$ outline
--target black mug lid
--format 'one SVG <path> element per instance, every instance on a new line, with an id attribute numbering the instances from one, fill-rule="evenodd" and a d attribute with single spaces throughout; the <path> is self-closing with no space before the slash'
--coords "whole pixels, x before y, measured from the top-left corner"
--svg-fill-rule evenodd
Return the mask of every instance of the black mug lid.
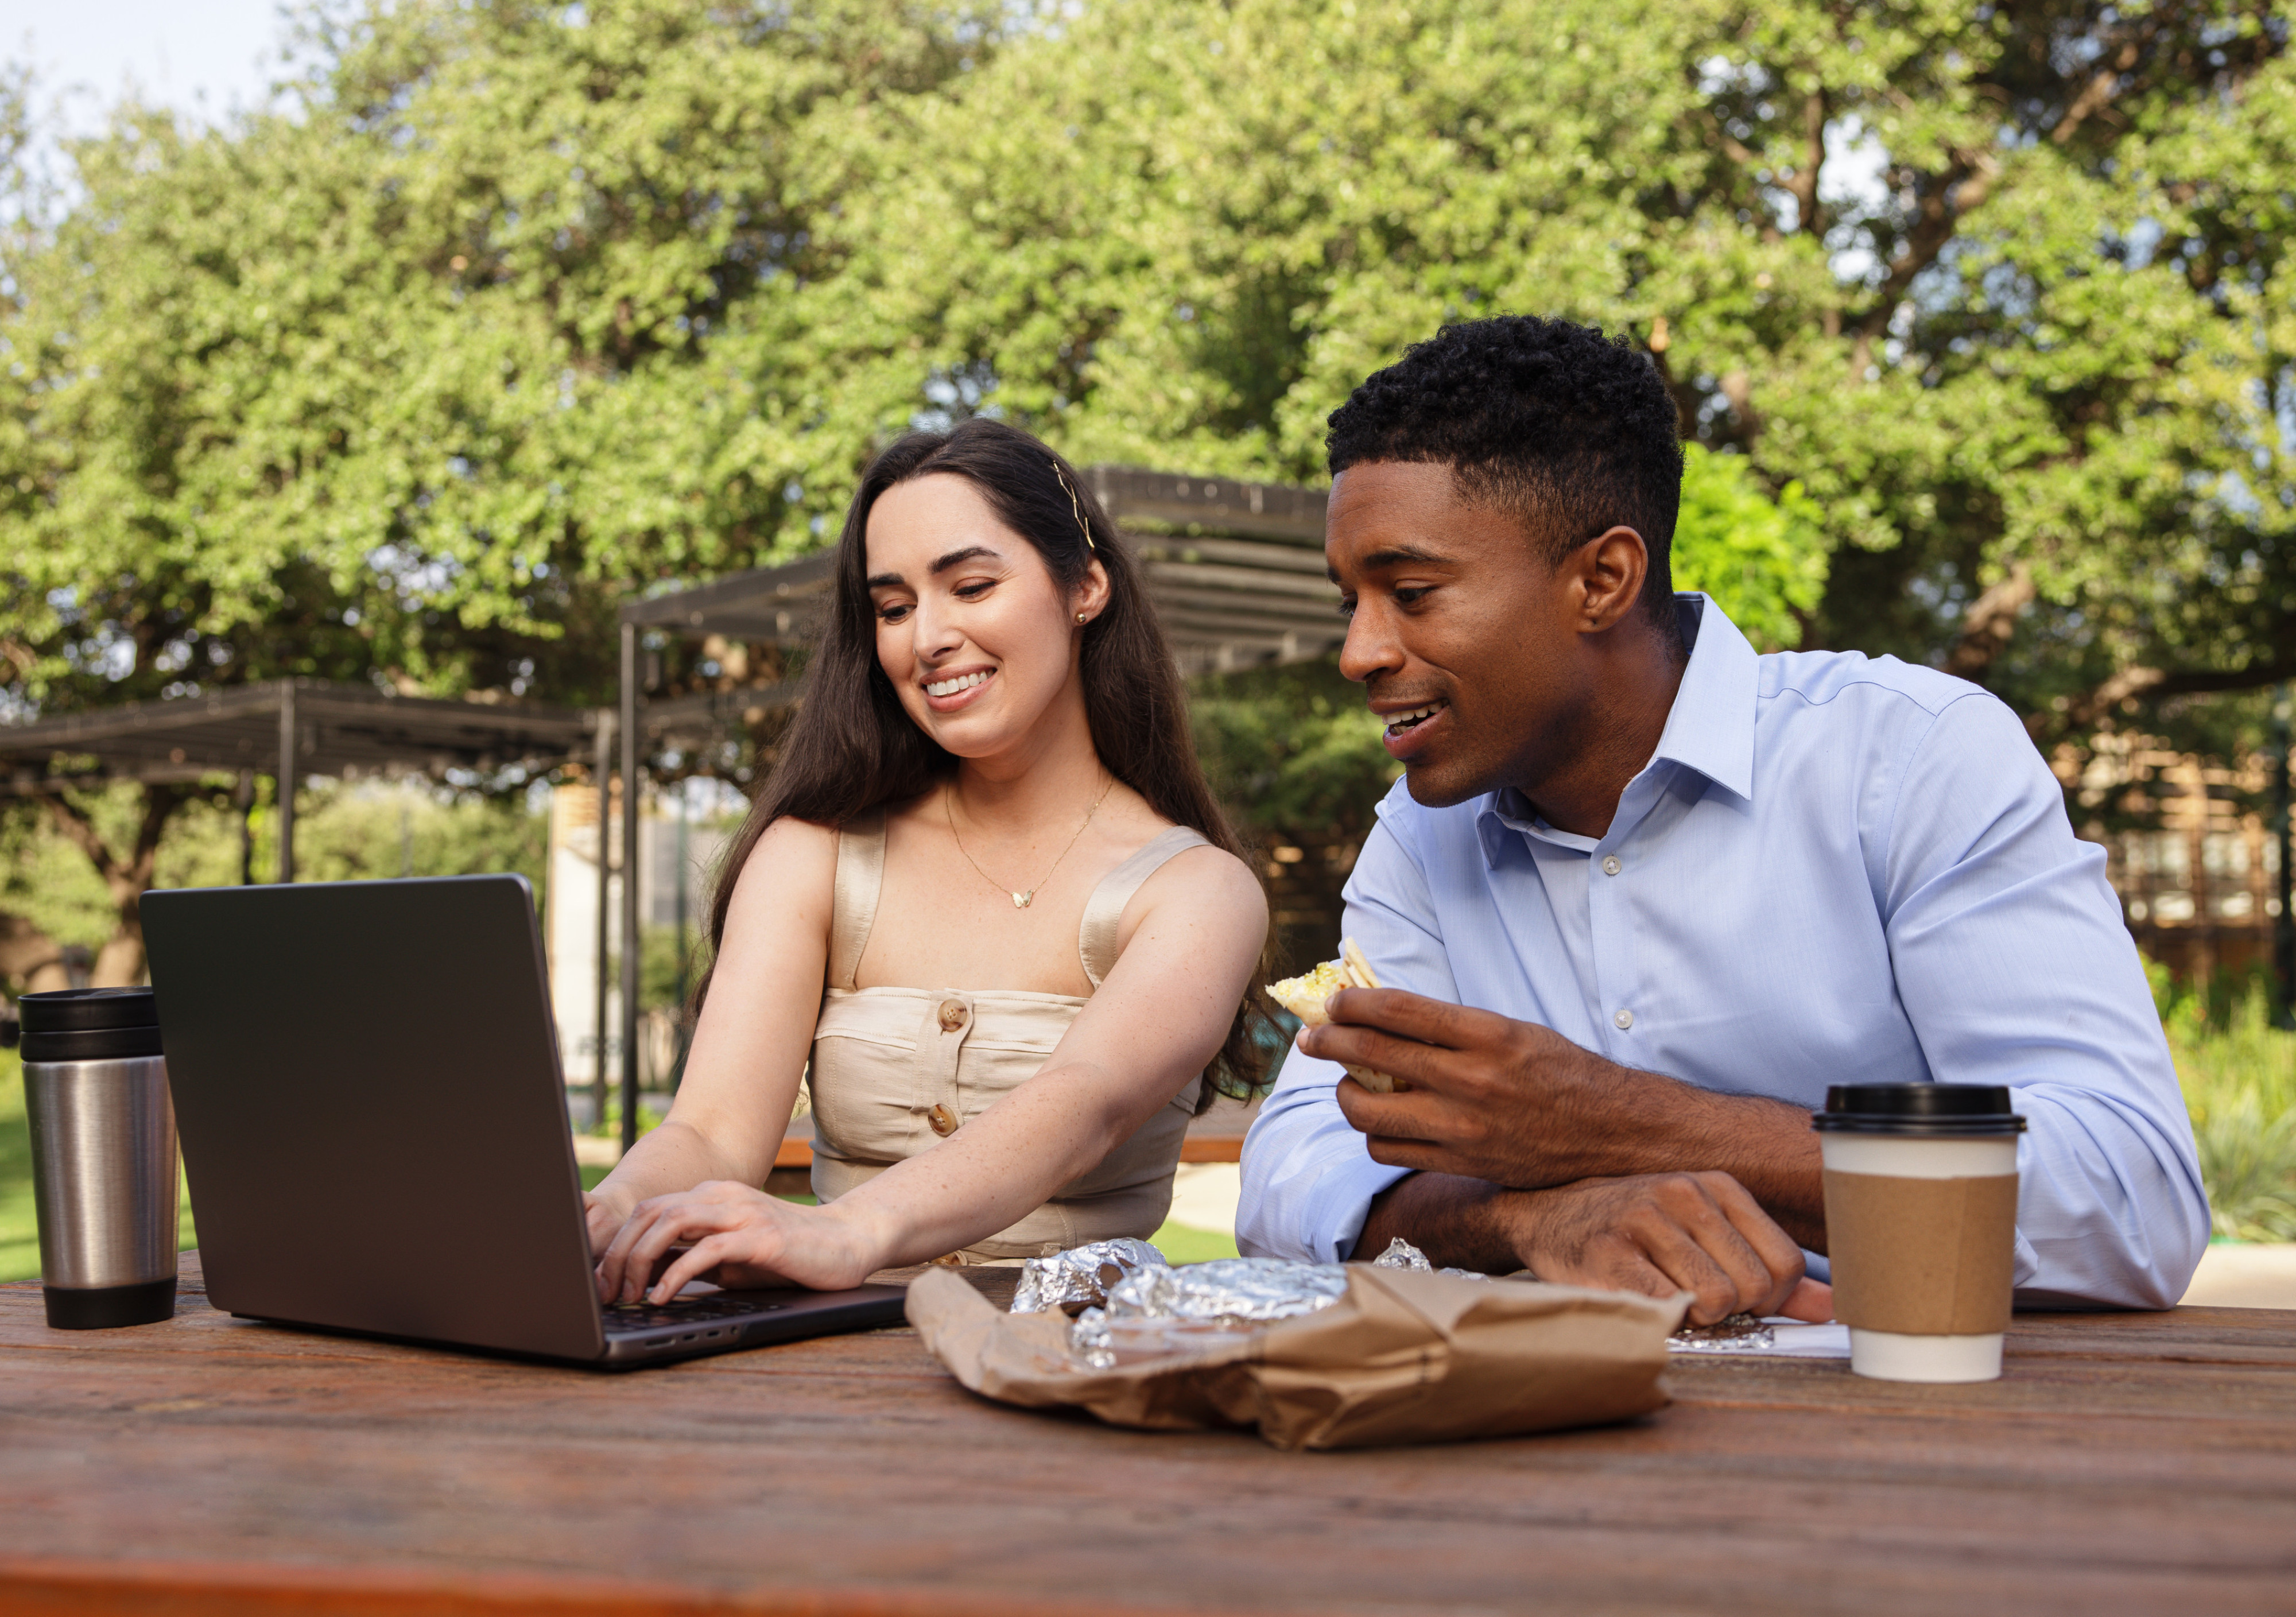
<path id="1" fill-rule="evenodd" d="M 29 1034 L 91 1031 L 159 1026 L 154 991 L 149 987 L 70 989 L 22 995 L 18 1002 L 23 1031 Z"/>
<path id="2" fill-rule="evenodd" d="M 1818 1131 L 1913 1135 L 1968 1135 L 2019 1133 L 2027 1129 L 2026 1120 L 2014 1112 L 2011 1091 L 2007 1087 L 1938 1082 L 1899 1082 L 1839 1085 L 1829 1087 L 1825 1111 L 1813 1114 L 1813 1129 Z"/>
<path id="3" fill-rule="evenodd" d="M 70 989 L 27 994 L 19 998 L 22 1060 L 32 1064 L 159 1056 L 162 1052 L 155 997 L 150 987 Z"/>

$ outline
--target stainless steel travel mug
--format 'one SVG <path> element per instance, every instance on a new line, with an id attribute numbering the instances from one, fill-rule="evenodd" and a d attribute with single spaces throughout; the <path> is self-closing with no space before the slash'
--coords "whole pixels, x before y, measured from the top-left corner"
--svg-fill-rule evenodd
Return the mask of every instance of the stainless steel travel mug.
<path id="1" fill-rule="evenodd" d="M 78 989 L 24 995 L 19 1004 L 43 1285 L 48 1325 L 58 1329 L 108 1328 L 167 1320 L 174 1312 L 177 1269 L 178 1156 L 176 1133 L 152 991 L 142 988 Z"/>

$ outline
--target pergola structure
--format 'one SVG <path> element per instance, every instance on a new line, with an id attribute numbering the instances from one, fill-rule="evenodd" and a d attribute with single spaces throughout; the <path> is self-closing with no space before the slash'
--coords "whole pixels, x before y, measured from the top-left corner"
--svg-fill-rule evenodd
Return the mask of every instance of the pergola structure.
<path id="1" fill-rule="evenodd" d="M 368 686 L 304 678 L 287 678 L 158 702 L 141 702 L 18 724 L 0 724 L 0 793 L 26 796 L 113 781 L 189 782 L 219 774 L 274 776 L 279 817 L 277 881 L 293 881 L 296 783 L 305 776 L 443 776 L 456 768 L 488 773 L 520 763 L 544 768 L 589 750 L 602 776 L 610 766 L 611 713 L 521 702 L 489 703 L 405 697 Z M 606 906 L 600 902 L 599 994 L 604 1002 Z M 607 854 L 601 828 L 601 870 Z"/>
<path id="2" fill-rule="evenodd" d="M 596 712 L 518 702 L 493 704 L 398 696 L 373 687 L 305 678 L 287 678 L 158 702 L 140 702 L 0 726 L 0 792 L 21 796 L 109 781 L 188 782 L 221 773 L 274 776 L 280 817 L 278 881 L 293 881 L 294 782 L 304 776 L 443 775 L 455 767 L 489 772 L 521 762 L 553 763 L 578 753 L 599 736 L 603 719 Z"/>
<path id="3" fill-rule="evenodd" d="M 1322 552 L 1326 496 L 1322 490 L 1164 473 L 1101 465 L 1083 474 L 1141 561 L 1161 620 L 1185 670 L 1193 673 L 1314 658 L 1335 648 L 1345 636 Z M 745 571 L 704 586 L 632 603 L 620 613 L 626 633 L 651 631 L 790 646 L 811 644 L 832 582 L 833 553 L 825 551 L 780 567 Z M 625 683 L 625 717 L 630 717 L 633 687 Z"/>

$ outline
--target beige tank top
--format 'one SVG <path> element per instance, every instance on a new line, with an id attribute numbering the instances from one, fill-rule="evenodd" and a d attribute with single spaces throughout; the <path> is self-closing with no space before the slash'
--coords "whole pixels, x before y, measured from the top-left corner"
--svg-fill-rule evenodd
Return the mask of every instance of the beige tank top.
<path id="1" fill-rule="evenodd" d="M 896 1162 L 928 1150 L 1037 1073 L 1087 1001 L 1085 997 L 1024 991 L 854 986 L 882 893 L 886 833 L 882 810 L 858 817 L 840 829 L 828 972 L 808 1078 L 816 1130 L 811 1185 L 824 1202 L 845 1194 Z M 1183 1138 L 1201 1089 L 1199 1075 L 1093 1169 L 1013 1226 L 966 1249 L 962 1257 L 977 1261 L 1036 1257 L 1095 1240 L 1153 1235 L 1168 1212 Z M 1174 827 L 1151 840 L 1099 882 L 1082 912 L 1078 946 L 1082 970 L 1095 989 L 1116 964 L 1119 917 L 1139 887 L 1169 858 L 1207 841 L 1192 828 Z"/>

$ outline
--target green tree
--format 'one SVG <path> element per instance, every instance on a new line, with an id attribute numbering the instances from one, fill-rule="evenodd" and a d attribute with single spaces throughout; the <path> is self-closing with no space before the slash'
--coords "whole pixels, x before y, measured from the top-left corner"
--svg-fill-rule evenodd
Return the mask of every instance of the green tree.
<path id="1" fill-rule="evenodd" d="M 834 267 L 814 216 L 835 209 L 853 146 L 835 137 L 855 101 L 928 86 L 965 61 L 957 34 L 988 38 L 964 11 L 849 0 L 790 12 L 764 3 L 696 8 L 660 0 L 586 7 L 430 3 L 311 12 L 312 69 L 297 110 L 191 135 L 164 114 L 126 105 L 104 135 L 72 145 L 78 201 L 60 217 L 9 236 L 0 332 L 0 693 L 16 712 L 50 712 L 296 674 L 381 681 L 406 693 L 601 698 L 612 687 L 614 607 L 634 583 L 742 565 L 810 535 L 866 436 L 823 428 L 824 378 L 805 365 L 804 287 Z M 131 828 L 110 833 L 87 794 L 51 791 L 44 804 L 107 882 L 119 923 L 100 975 L 124 981 L 142 966 L 135 907 L 175 813 L 209 788 L 147 787 Z M 18 170 L 22 78 L 0 107 L 0 166 Z"/>
<path id="2" fill-rule="evenodd" d="M 892 140 L 931 154 L 904 187 L 868 193 L 843 291 L 910 329 L 955 407 L 998 407 L 1084 456 L 1300 479 L 1317 472 L 1323 420 L 1357 379 L 1447 320 L 1513 309 L 1569 315 L 1637 336 L 1658 356 L 1697 439 L 1732 451 L 1784 511 L 1823 510 L 1830 551 L 1821 594 L 1798 547 L 1760 612 L 1781 640 L 1895 652 L 1988 683 L 2030 715 L 2044 738 L 2080 735 L 2134 700 L 2156 724 L 2169 698 L 2259 686 L 2296 669 L 2295 476 L 2280 424 L 2295 403 L 2286 247 L 2296 97 L 2280 6 L 2199 3 L 1853 5 L 1434 0 L 1404 8 L 1290 0 L 1128 0 L 1057 22 L 940 94 L 874 108 Z"/>
<path id="3" fill-rule="evenodd" d="M 1789 649 L 1803 641 L 1825 588 L 1831 550 L 1822 513 L 1798 481 L 1790 481 L 1771 498 L 1745 456 L 1717 453 L 1694 441 L 1686 445 L 1680 509 L 1671 547 L 1671 571 L 1676 589 L 1701 591 L 1713 597 L 1760 650 Z"/>
<path id="4" fill-rule="evenodd" d="M 12 211 L 0 324 L 0 693 L 21 712 L 293 673 L 379 678 L 422 692 L 603 694 L 612 609 L 628 590 L 787 556 L 817 545 L 873 445 L 914 421 L 1000 410 L 1082 457 L 1298 480 L 1319 475 L 1324 419 L 1359 378 L 1446 320 L 1508 309 L 1566 314 L 1632 335 L 1657 357 L 1695 441 L 1679 562 L 1771 644 L 1857 645 L 1943 665 L 1999 690 L 2051 744 L 2130 724 L 2234 745 L 2258 686 L 2296 670 L 2289 235 L 2296 94 L 2279 0 L 2021 0 L 1990 6 L 1658 0 L 1237 0 L 950 4 L 407 0 L 316 12 L 299 107 L 196 136 L 137 108 L 76 152 L 72 207 Z M 152 850 L 128 839 L 110 852 L 128 889 Z"/>

